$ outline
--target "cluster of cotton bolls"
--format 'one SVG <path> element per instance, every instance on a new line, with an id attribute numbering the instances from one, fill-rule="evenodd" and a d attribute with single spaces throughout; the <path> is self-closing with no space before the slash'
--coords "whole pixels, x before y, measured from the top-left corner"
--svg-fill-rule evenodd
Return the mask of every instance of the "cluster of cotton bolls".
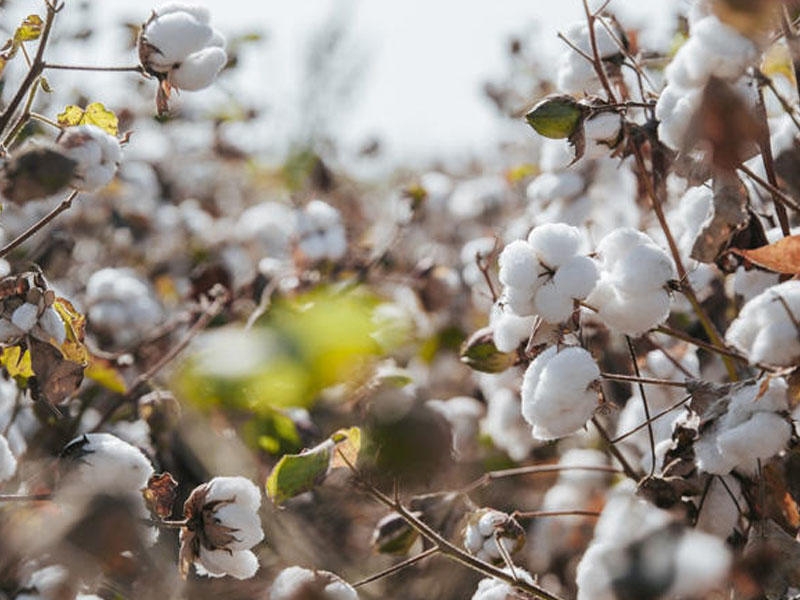
<path id="1" fill-rule="evenodd" d="M 480 559 L 490 563 L 503 561 L 504 555 L 509 556 L 515 553 L 524 545 L 525 537 L 524 530 L 514 518 L 504 512 L 488 508 L 483 508 L 469 515 L 464 530 L 464 539 L 463 543 L 466 550 Z"/>
<path id="2" fill-rule="evenodd" d="M 583 241 L 580 231 L 576 228 L 565 224 L 555 223 L 541 225 L 533 229 L 526 240 L 515 240 L 504 248 L 499 258 L 499 278 L 503 286 L 501 302 L 506 303 L 517 316 L 524 317 L 537 314 L 546 323 L 558 323 L 566 320 L 573 314 L 575 300 L 585 299 L 592 289 L 597 279 L 597 268 L 594 262 L 586 256 L 579 254 Z"/>
<path id="3" fill-rule="evenodd" d="M 672 521 L 670 513 L 657 508 L 635 495 L 635 484 L 629 479 L 613 488 L 595 528 L 595 535 L 577 568 L 578 600 L 593 600 L 599 598 L 620 598 L 637 597 L 645 589 L 649 598 L 703 597 L 724 582 L 732 561 L 731 554 L 723 540 L 708 534 L 685 528 Z"/>
<path id="4" fill-rule="evenodd" d="M 747 302 L 726 332 L 726 342 L 739 349 L 747 355 L 751 362 L 784 366 L 793 364 L 800 355 L 800 344 L 796 324 L 800 316 L 800 282 L 792 280 L 771 287 Z"/>
<path id="5" fill-rule="evenodd" d="M 602 500 L 609 478 L 609 473 L 602 470 L 610 468 L 605 453 L 592 449 L 575 448 L 563 452 L 557 466 L 561 468 L 556 483 L 546 492 L 539 511 L 565 511 L 588 510 Z M 576 515 L 534 520 L 529 533 L 530 539 L 537 541 L 528 545 L 529 566 L 536 572 L 547 572 L 555 561 L 570 557 L 583 547 L 580 542 L 588 542 L 595 523 L 584 516 Z"/>
<path id="6" fill-rule="evenodd" d="M 556 439 L 579 431 L 592 416 L 598 404 L 597 392 L 593 388 L 593 384 L 600 378 L 600 370 L 589 352 L 580 347 L 574 346 L 559 349 L 554 345 L 536 357 L 526 370 L 521 388 L 522 404 L 522 415 L 533 428 L 533 437 L 542 440 Z"/>
<path id="7" fill-rule="evenodd" d="M 172 87 L 192 91 L 201 89 L 210 85 L 227 62 L 227 56 L 224 49 L 225 41 L 221 34 L 210 26 L 210 14 L 208 9 L 199 6 L 177 3 L 170 3 L 155 9 L 143 27 L 138 42 L 139 57 L 145 69 L 157 77 L 165 79 Z"/>
<path id="8" fill-rule="evenodd" d="M 625 436 L 619 445 L 620 449 L 631 463 L 640 463 L 645 472 L 650 472 L 652 465 L 652 454 L 650 444 L 650 433 L 648 428 L 640 428 L 647 419 L 644 403 L 637 385 L 632 395 L 626 402 L 617 422 L 617 430 L 616 437 Z M 657 470 L 660 466 L 657 461 L 666 449 L 665 443 L 670 444 L 675 422 L 683 417 L 683 411 L 678 407 L 687 394 L 681 387 L 665 386 L 645 386 L 645 392 L 647 405 L 651 417 L 672 408 L 674 412 L 669 412 L 652 421 L 650 426 L 656 450 Z M 668 357 L 660 350 L 655 350 L 648 353 L 641 371 L 641 376 L 673 381 L 680 381 L 700 375 L 697 353 L 692 349 L 685 349 L 682 356 Z M 641 429 L 631 434 L 637 428 Z"/>
<path id="9" fill-rule="evenodd" d="M 163 321 L 164 312 L 151 286 L 130 269 L 105 268 L 92 274 L 87 284 L 86 295 L 87 317 L 89 325 L 95 333 L 110 340 L 116 347 L 125 347 L 143 338 L 155 327 Z"/>
<path id="10" fill-rule="evenodd" d="M 602 239 L 598 245 L 597 252 L 600 271 L 598 282 L 586 299 L 587 303 L 596 309 L 599 317 L 608 327 L 631 336 L 636 336 L 662 323 L 668 317 L 670 310 L 670 294 L 667 286 L 669 281 L 675 278 L 674 266 L 669 256 L 646 234 L 630 228 L 619 228 Z"/>
<path id="11" fill-rule="evenodd" d="M 787 384 L 783 378 L 771 378 L 766 385 L 747 384 L 734 387 L 726 401 L 725 412 L 704 428 L 694 445 L 695 459 L 699 469 L 712 474 L 725 475 L 735 469 L 749 475 L 755 473 L 759 462 L 774 456 L 785 448 L 794 430 L 786 415 L 789 411 Z"/>
<path id="12" fill-rule="evenodd" d="M 92 192 L 108 184 L 113 178 L 118 168 L 122 158 L 122 153 L 119 140 L 102 129 L 94 125 L 88 124 L 66 128 L 58 141 L 59 146 L 65 155 L 76 162 L 72 184 L 75 189 L 86 192 Z"/>
<path id="13" fill-rule="evenodd" d="M 682 148 L 694 115 L 701 101 L 704 87 L 713 76 L 733 83 L 744 74 L 747 68 L 756 63 L 760 56 L 760 51 L 754 43 L 731 26 L 722 22 L 716 15 L 710 14 L 691 24 L 690 38 L 678 51 L 665 72 L 668 84 L 660 94 L 656 107 L 656 116 L 660 122 L 658 129 L 659 138 L 667 145 L 674 149 Z"/>

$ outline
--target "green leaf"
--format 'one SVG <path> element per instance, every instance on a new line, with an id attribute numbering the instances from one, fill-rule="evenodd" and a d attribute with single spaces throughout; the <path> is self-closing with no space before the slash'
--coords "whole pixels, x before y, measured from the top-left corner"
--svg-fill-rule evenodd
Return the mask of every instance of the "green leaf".
<path id="1" fill-rule="evenodd" d="M 355 465 L 361 448 L 362 434 L 360 428 L 356 427 L 338 430 L 330 438 L 336 445 L 334 453 L 331 459 L 330 468 L 347 467 Z"/>
<path id="2" fill-rule="evenodd" d="M 93 102 L 87 106 L 85 110 L 75 105 L 68 105 L 62 112 L 57 115 L 57 121 L 60 125 L 67 126 L 75 126 L 89 124 L 99 127 L 115 137 L 118 133 L 118 119 L 114 112 L 109 110 L 101 103 L 97 102 Z"/>
<path id="3" fill-rule="evenodd" d="M 499 373 L 511 367 L 517 360 L 516 352 L 506 353 L 499 351 L 494 343 L 492 330 L 487 327 L 474 333 L 463 345 L 460 354 L 461 361 L 474 370 L 489 373 Z"/>
<path id="4" fill-rule="evenodd" d="M 568 95 L 555 95 L 544 99 L 535 106 L 526 116 L 527 123 L 542 136 L 554 139 L 562 139 L 569 138 L 576 130 L 583 115 L 584 110 L 578 102 Z"/>
<path id="5" fill-rule="evenodd" d="M 328 471 L 334 444 L 327 442 L 301 454 L 288 454 L 283 456 L 275 466 L 266 481 L 266 492 L 276 504 L 280 504 L 293 497 L 312 489 L 323 480 Z"/>
<path id="6" fill-rule="evenodd" d="M 14 42 L 18 43 L 35 40 L 39 38 L 42 32 L 43 26 L 43 22 L 42 18 L 35 14 L 31 14 L 25 18 L 25 19 L 17 29 L 14 34 Z"/>

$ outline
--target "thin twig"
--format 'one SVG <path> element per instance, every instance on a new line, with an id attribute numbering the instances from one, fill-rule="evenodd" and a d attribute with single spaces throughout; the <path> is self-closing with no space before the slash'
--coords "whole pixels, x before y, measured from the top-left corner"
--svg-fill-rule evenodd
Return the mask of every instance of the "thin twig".
<path id="1" fill-rule="evenodd" d="M 428 557 L 440 552 L 439 547 L 432 547 L 412 557 L 350 585 L 354 588 L 358 588 L 385 577 L 390 576 L 402 570 L 419 562 Z"/>
<path id="2" fill-rule="evenodd" d="M 52 493 L 41 493 L 39 494 L 27 494 L 29 495 L 21 494 L 18 495 L 14 494 L 0 494 L 0 502 L 24 502 L 47 501 L 53 500 L 54 497 Z"/>
<path id="3" fill-rule="evenodd" d="M 762 162 L 769 182 L 774 189 L 778 188 L 777 176 L 775 171 L 774 158 L 772 152 L 769 128 L 763 94 L 763 88 L 759 85 L 757 88 L 757 98 L 756 111 L 759 117 L 761 128 L 759 139 L 757 141 L 759 148 L 761 151 Z M 783 236 L 786 237 L 791 234 L 788 215 L 785 207 L 780 200 L 775 194 L 771 194 L 777 218 L 780 225 Z"/>
<path id="4" fill-rule="evenodd" d="M 610 373 L 601 372 L 601 377 L 606 380 L 624 382 L 652 385 L 659 385 L 685 388 L 687 384 L 686 381 L 679 381 L 653 378 L 649 378 L 633 375 Z"/>
<path id="5" fill-rule="evenodd" d="M 583 466 L 577 465 L 531 465 L 488 472 L 459 491 L 464 493 L 468 493 L 474 490 L 488 485 L 491 481 L 503 478 L 520 476 L 553 473 L 558 473 L 564 471 L 589 471 L 602 472 L 614 474 L 624 472 L 621 470 L 612 466 L 592 465 Z"/>
<path id="6" fill-rule="evenodd" d="M 79 194 L 79 190 L 73 190 L 64 200 L 46 215 L 18 236 L 12 241 L 0 250 L 0 258 L 4 257 L 9 253 L 27 240 L 56 218 L 57 216 L 71 207 L 72 203 Z"/>
<path id="7" fill-rule="evenodd" d="M 592 51 L 592 63 L 599 79 L 608 96 L 608 100 L 614 104 L 617 100 L 607 76 L 602 60 L 599 53 L 594 24 L 597 17 L 591 13 L 588 4 L 588 0 L 583 0 L 583 5 L 589 29 L 589 38 Z"/>
<path id="8" fill-rule="evenodd" d="M 663 416 L 680 407 L 690 400 L 693 396 L 688 395 L 671 406 L 659 412 L 644 422 L 625 433 L 618 436 L 611 441 L 615 444 L 634 434 L 645 427 L 650 423 L 654 422 Z"/>
<path id="9" fill-rule="evenodd" d="M 785 206 L 794 210 L 800 212 L 800 204 L 791 198 L 784 192 L 777 187 L 761 177 L 744 164 L 741 164 L 737 169 L 741 171 L 753 181 L 766 190 L 772 195 L 772 198 Z"/>
<path id="10" fill-rule="evenodd" d="M 626 340 L 632 363 L 635 375 L 640 380 L 636 382 L 638 387 L 640 396 L 642 401 L 648 434 L 651 456 L 651 469 L 648 477 L 652 477 L 655 472 L 656 457 L 655 446 L 655 439 L 652 425 L 650 412 L 644 388 L 644 384 L 641 380 L 641 375 L 632 341 L 629 335 L 625 335 Z"/>
<path id="11" fill-rule="evenodd" d="M 145 73 L 143 65 L 125 66 L 96 66 L 70 65 L 50 63 L 45 63 L 43 66 L 44 69 L 57 70 L 93 71 L 110 72 L 136 72 L 144 75 Z"/>
<path id="12" fill-rule="evenodd" d="M 635 481 L 639 481 L 639 474 L 634 470 L 626 459 L 615 445 L 605 429 L 600 423 L 596 416 L 593 416 L 591 420 L 600 435 L 603 439 L 612 455 L 617 459 L 626 475 Z"/>
<path id="13" fill-rule="evenodd" d="M 574 510 L 536 511 L 514 511 L 511 516 L 517 519 L 529 519 L 553 517 L 568 516 L 584 516 L 599 517 L 601 513 L 597 511 L 576 509 Z"/>
<path id="14" fill-rule="evenodd" d="M 350 469 L 363 488 L 376 500 L 397 513 L 415 530 L 438 548 L 442 555 L 488 577 L 498 579 L 541 600 L 563 600 L 559 597 L 536 584 L 517 579 L 505 571 L 478 558 L 469 554 L 448 541 L 426 523 L 421 520 L 402 504 L 397 498 L 393 499 L 384 494 L 368 482 L 363 479 L 353 464 L 340 450 L 340 456 Z"/>

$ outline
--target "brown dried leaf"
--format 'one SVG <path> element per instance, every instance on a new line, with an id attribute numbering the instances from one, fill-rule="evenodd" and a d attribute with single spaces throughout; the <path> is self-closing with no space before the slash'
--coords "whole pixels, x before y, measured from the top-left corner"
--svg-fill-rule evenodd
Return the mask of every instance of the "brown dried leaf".
<path id="1" fill-rule="evenodd" d="M 719 174 L 714 180 L 713 211 L 711 218 L 705 221 L 692 248 L 691 257 L 701 262 L 712 263 L 727 246 L 735 233 L 747 226 L 750 218 L 747 208 L 748 200 L 747 190 L 737 176 L 732 173 Z"/>
<path id="2" fill-rule="evenodd" d="M 56 405 L 62 402 L 77 390 L 83 379 L 84 366 L 66 359 L 60 351 L 49 343 L 40 341 L 30 336 L 28 343 L 31 357 L 31 361 L 36 380 L 35 390 L 49 403 Z"/>
<path id="3" fill-rule="evenodd" d="M 148 509 L 160 518 L 165 519 L 169 517 L 172 513 L 174 503 L 177 497 L 178 487 L 178 483 L 169 472 L 151 476 L 148 481 L 147 488 L 142 492 Z"/>
<path id="4" fill-rule="evenodd" d="M 747 261 L 765 269 L 778 273 L 794 275 L 800 273 L 800 235 L 793 235 L 781 239 L 774 243 L 754 249 L 744 249 L 732 248 L 731 252 L 742 257 Z"/>

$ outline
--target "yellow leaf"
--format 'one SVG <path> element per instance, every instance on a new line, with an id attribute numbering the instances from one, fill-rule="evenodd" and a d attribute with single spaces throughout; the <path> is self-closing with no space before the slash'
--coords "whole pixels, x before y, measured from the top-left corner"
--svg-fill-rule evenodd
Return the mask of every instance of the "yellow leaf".
<path id="1" fill-rule="evenodd" d="M 89 124 L 99 127 L 112 135 L 116 136 L 118 132 L 118 119 L 114 112 L 107 109 L 102 103 L 95 102 L 88 105 L 85 110 L 75 105 L 68 105 L 62 112 L 57 115 L 57 120 L 59 124 L 66 126 L 75 126 Z"/>
<path id="2" fill-rule="evenodd" d="M 78 364 L 87 365 L 92 361 L 88 350 L 83 343 L 86 317 L 75 309 L 71 303 L 64 298 L 58 297 L 54 302 L 53 307 L 58 313 L 64 322 L 67 336 L 65 342 L 61 345 L 60 349 L 65 358 Z"/>
<path id="3" fill-rule="evenodd" d="M 128 391 L 126 384 L 119 372 L 115 369 L 106 361 L 93 357 L 83 374 L 107 389 L 120 394 L 124 394 Z"/>
<path id="4" fill-rule="evenodd" d="M 42 18 L 35 14 L 27 16 L 14 33 L 14 42 L 21 42 L 30 41 L 38 39 L 42 32 L 43 22 Z"/>
<path id="5" fill-rule="evenodd" d="M 114 112 L 109 110 L 100 102 L 93 102 L 87 106 L 82 120 L 80 124 L 91 124 L 97 126 L 114 136 L 118 135 L 118 119 Z"/>
<path id="6" fill-rule="evenodd" d="M 69 105 L 65 107 L 64 111 L 57 115 L 57 121 L 60 125 L 69 126 L 76 126 L 80 124 L 84 114 L 84 110 L 75 105 Z"/>
<path id="7" fill-rule="evenodd" d="M 0 76 L 2 76 L 2 74 L 7 63 L 7 61 L 5 57 L 0 56 Z"/>
<path id="8" fill-rule="evenodd" d="M 17 377 L 28 378 L 33 376 L 34 374 L 31 364 L 30 352 L 26 350 L 22 355 L 20 346 L 11 346 L 3 349 L 2 354 L 0 354 L 0 362 L 6 369 L 11 377 Z"/>
<path id="9" fill-rule="evenodd" d="M 331 435 L 331 438 L 337 446 L 331 458 L 330 468 L 347 467 L 356 465 L 358 456 L 361 448 L 361 431 L 359 427 L 352 427 L 348 429 L 341 429 Z"/>
<path id="10" fill-rule="evenodd" d="M 795 86 L 795 75 L 791 57 L 789 50 L 785 43 L 780 42 L 776 42 L 766 50 L 763 56 L 761 67 L 761 71 L 766 75 L 772 78 L 777 75 L 783 76 Z"/>

